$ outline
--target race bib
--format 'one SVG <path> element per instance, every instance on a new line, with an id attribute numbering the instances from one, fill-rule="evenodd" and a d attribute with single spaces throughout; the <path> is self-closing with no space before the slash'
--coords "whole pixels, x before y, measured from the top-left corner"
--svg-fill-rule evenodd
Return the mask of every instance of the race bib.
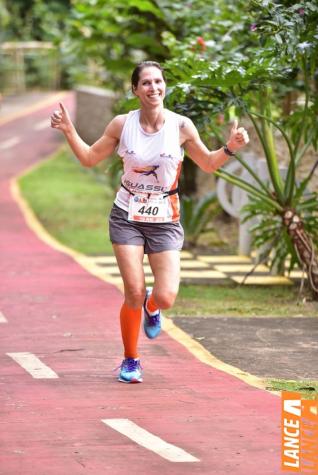
<path id="1" fill-rule="evenodd" d="M 148 198 L 147 196 L 143 195 L 130 195 L 129 206 L 128 220 L 133 221 L 153 223 L 172 222 L 172 216 L 168 199 L 161 196 L 152 195 Z"/>

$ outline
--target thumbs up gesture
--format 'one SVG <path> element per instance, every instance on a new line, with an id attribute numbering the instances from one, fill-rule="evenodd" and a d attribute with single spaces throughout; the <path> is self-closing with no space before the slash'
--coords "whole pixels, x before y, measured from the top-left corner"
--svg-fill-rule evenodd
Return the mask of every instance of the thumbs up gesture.
<path id="1" fill-rule="evenodd" d="M 73 125 L 69 114 L 65 106 L 64 106 L 62 102 L 58 104 L 60 108 L 57 110 L 55 110 L 51 116 L 51 127 L 54 128 L 58 129 L 65 133 L 66 132 L 67 132 L 71 129 Z"/>
<path id="2" fill-rule="evenodd" d="M 245 146 L 249 141 L 249 137 L 247 131 L 242 127 L 238 127 L 238 123 L 237 119 L 235 119 L 231 130 L 229 139 L 227 142 L 228 149 L 234 153 Z"/>

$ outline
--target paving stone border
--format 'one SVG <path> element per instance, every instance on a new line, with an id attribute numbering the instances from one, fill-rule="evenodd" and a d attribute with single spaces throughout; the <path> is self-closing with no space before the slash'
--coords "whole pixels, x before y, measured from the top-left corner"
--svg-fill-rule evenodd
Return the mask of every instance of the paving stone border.
<path id="1" fill-rule="evenodd" d="M 242 283 L 245 276 L 254 266 L 252 257 L 236 255 L 206 255 L 202 254 L 196 255 L 188 251 L 181 251 L 181 282 L 186 283 L 201 284 Z M 301 280 L 303 271 L 297 270 L 292 271 L 289 277 L 271 275 L 269 267 L 261 264 L 256 269 L 246 280 L 243 285 L 291 285 Z M 101 267 L 105 272 L 105 276 L 110 276 L 113 282 L 116 281 L 121 282 L 119 270 L 114 256 L 97 256 L 91 257 L 87 256 L 87 261 Z M 153 278 L 150 267 L 145 256 L 145 263 L 144 268 L 147 285 L 153 283 Z"/>

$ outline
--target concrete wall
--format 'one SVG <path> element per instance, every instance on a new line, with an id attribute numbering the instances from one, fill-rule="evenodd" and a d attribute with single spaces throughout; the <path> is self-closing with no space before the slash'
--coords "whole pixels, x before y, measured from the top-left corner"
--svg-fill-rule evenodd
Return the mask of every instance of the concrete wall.
<path id="1" fill-rule="evenodd" d="M 80 86 L 76 88 L 76 111 L 75 120 L 76 128 L 80 136 L 86 143 L 91 144 L 97 140 L 104 132 L 106 124 L 112 119 L 114 115 L 112 111 L 113 106 L 117 96 L 111 91 L 100 88 L 88 86 Z"/>

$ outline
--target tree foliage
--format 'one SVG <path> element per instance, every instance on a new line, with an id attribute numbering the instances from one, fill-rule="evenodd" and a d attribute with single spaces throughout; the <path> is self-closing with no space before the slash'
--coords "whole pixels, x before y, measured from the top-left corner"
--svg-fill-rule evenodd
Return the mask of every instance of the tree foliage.
<path id="1" fill-rule="evenodd" d="M 169 31 L 182 39 L 184 27 L 182 20 L 183 6 L 164 0 L 106 0 L 78 0 L 73 6 L 68 24 L 68 35 L 65 39 L 65 47 L 74 54 L 96 61 L 106 73 L 99 78 L 101 82 L 116 89 L 123 90 L 127 85 L 127 79 L 136 63 L 143 59 L 151 59 L 161 62 L 170 57 L 170 51 L 162 40 L 163 33 Z"/>
<path id="2" fill-rule="evenodd" d="M 30 40 L 45 41 L 51 41 L 59 36 L 65 28 L 65 21 L 71 6 L 71 0 L 16 0 L 12 2 L 8 0 L 0 0 L 0 25 L 2 26 L 0 34 L 0 41 L 26 41 Z"/>
<path id="3" fill-rule="evenodd" d="M 318 297 L 318 265 L 314 247 L 318 239 L 318 194 L 307 189 L 317 167 L 316 162 L 307 177 L 301 181 L 297 178 L 297 169 L 306 151 L 312 146 L 317 151 L 318 133 L 318 111 L 317 88 L 318 58 L 318 5 L 310 0 L 298 3 L 263 0 L 254 0 L 246 7 L 220 3 L 222 10 L 218 12 L 220 19 L 226 13 L 228 31 L 222 36 L 222 27 L 214 28 L 213 15 L 203 4 L 201 14 L 206 10 L 204 33 L 194 41 L 194 37 L 189 36 L 185 41 L 180 41 L 170 33 L 165 35 L 165 40 L 174 54 L 166 64 L 174 83 L 170 94 L 170 104 L 194 116 L 197 122 L 203 123 L 208 131 L 212 132 L 211 116 L 216 116 L 221 111 L 229 116 L 231 112 L 250 119 L 262 146 L 270 177 L 268 183 L 264 183 L 241 157 L 237 157 L 251 175 L 252 182 L 247 182 L 223 170 L 216 172 L 218 176 L 247 191 L 251 198 L 251 203 L 245 208 L 248 219 L 257 215 L 258 221 L 252 230 L 255 245 L 261 246 L 266 256 L 272 255 L 272 262 L 282 270 L 287 256 L 291 256 L 291 268 L 298 262 L 306 267 L 315 296 Z M 285 142 L 288 167 L 286 178 L 280 175 L 276 136 L 277 132 Z M 235 19 L 240 12 L 241 21 L 236 24 Z M 231 9 L 232 17 L 228 14 Z"/>

